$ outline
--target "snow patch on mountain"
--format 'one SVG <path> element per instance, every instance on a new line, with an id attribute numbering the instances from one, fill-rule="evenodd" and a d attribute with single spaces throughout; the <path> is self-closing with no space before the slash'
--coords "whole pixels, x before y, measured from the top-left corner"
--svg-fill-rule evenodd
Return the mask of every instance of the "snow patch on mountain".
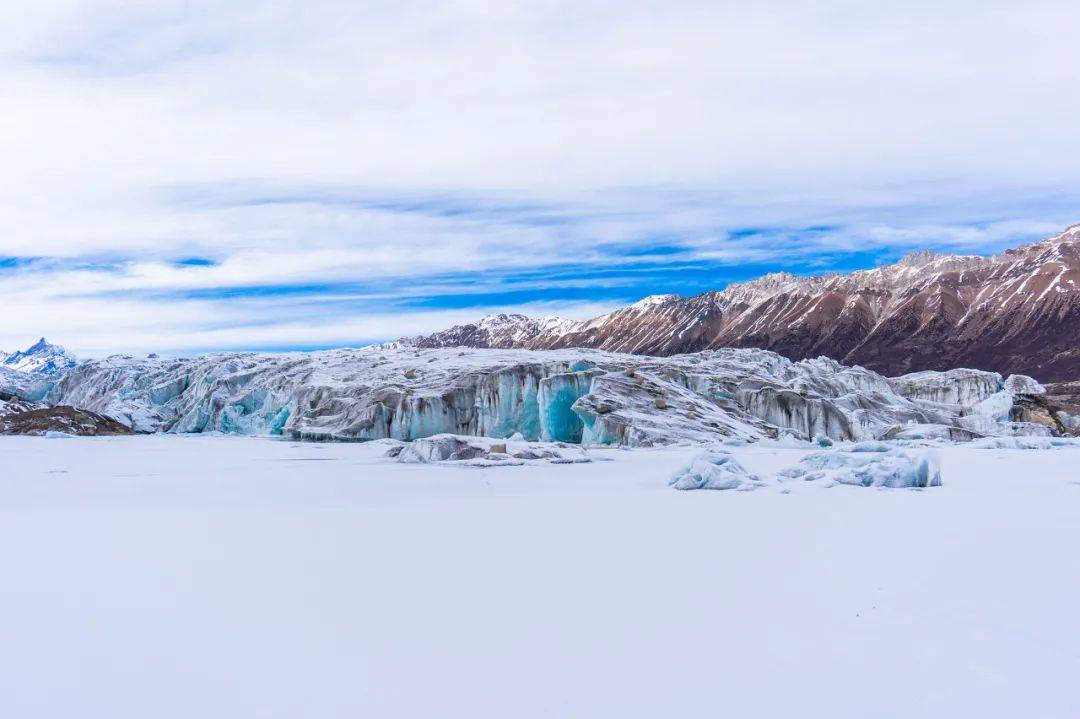
<path id="1" fill-rule="evenodd" d="M 659 306 L 681 299 L 679 295 L 673 294 L 659 294 L 646 297 L 630 305 L 631 308 L 644 309 Z"/>
<path id="2" fill-rule="evenodd" d="M 519 315 L 503 315 L 402 342 L 426 348 L 455 346 L 545 349 L 584 347 L 620 352 L 666 356 L 722 347 L 752 347 L 772 350 L 796 360 L 825 355 L 849 364 L 861 364 L 884 374 L 897 375 L 913 371 L 971 367 L 1033 375 L 1041 379 L 1071 381 L 1080 375 L 1080 352 L 1072 340 L 1080 330 L 1080 227 L 1074 226 L 1054 237 L 1007 251 L 993 257 L 943 254 L 927 250 L 913 253 L 894 264 L 868 270 L 808 276 L 779 272 L 695 296 L 655 295 L 593 319 L 547 323 Z"/>
<path id="3" fill-rule="evenodd" d="M 77 366 L 77 361 L 74 355 L 61 346 L 49 343 L 42 337 L 39 341 L 26 350 L 12 353 L 0 352 L 0 366 L 13 371 L 31 374 L 55 375 Z"/>

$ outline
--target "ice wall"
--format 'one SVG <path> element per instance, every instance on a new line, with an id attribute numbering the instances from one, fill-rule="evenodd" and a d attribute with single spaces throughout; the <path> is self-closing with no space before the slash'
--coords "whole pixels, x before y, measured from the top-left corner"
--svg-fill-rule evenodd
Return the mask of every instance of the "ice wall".
<path id="1" fill-rule="evenodd" d="M 805 395 L 794 390 L 754 384 L 740 387 L 737 394 L 740 403 L 751 414 L 776 427 L 794 430 L 797 435 L 803 438 L 822 436 L 842 440 L 862 438 L 859 429 L 841 409 L 827 399 Z"/>
<path id="2" fill-rule="evenodd" d="M 712 441 L 727 438 L 753 440 L 785 433 L 805 439 L 820 437 L 842 440 L 895 436 L 904 426 L 961 428 L 964 432 L 940 431 L 935 436 L 986 435 L 1005 431 L 1000 410 L 986 415 L 946 400 L 983 401 L 1004 390 L 999 376 L 980 372 L 926 373 L 888 380 L 867 370 L 820 358 L 796 363 L 764 350 L 720 350 L 663 358 L 623 355 L 594 351 L 368 349 L 284 354 L 232 353 L 180 359 L 115 357 L 87 362 L 63 376 L 49 392 L 48 400 L 108 415 L 141 432 L 206 432 L 277 435 L 316 440 L 411 439 L 446 434 L 507 438 L 519 433 L 528 440 L 638 445 Z"/>
<path id="3" fill-rule="evenodd" d="M 545 378 L 540 383 L 538 398 L 540 436 L 541 440 L 577 443 L 582 441 L 584 421 L 574 409 L 575 402 L 589 393 L 594 375 L 603 371 L 587 370 L 587 371 L 556 374 Z"/>
<path id="4" fill-rule="evenodd" d="M 971 369 L 955 369 L 943 372 L 928 371 L 913 373 L 889 379 L 889 383 L 895 392 L 908 399 L 921 400 L 943 404 L 970 407 L 986 399 L 1004 387 L 1002 376 L 997 373 Z"/>

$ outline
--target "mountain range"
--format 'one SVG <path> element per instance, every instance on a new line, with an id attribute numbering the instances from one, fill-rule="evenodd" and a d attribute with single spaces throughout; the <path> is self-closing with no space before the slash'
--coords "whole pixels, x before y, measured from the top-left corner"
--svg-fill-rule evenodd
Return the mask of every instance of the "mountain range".
<path id="1" fill-rule="evenodd" d="M 537 319 L 515 314 L 492 315 L 430 335 L 399 340 L 404 346 L 551 349 L 581 347 L 636 354 L 664 356 L 723 347 L 771 349 L 793 360 L 823 356 L 893 376 L 909 372 L 963 367 L 1029 375 L 1048 382 L 1080 379 L 1080 223 L 1049 239 L 1011 249 L 992 257 L 919 251 L 887 266 L 844 274 L 806 276 L 778 273 L 690 297 L 655 295 L 610 313 L 589 320 Z"/>
<path id="2" fill-rule="evenodd" d="M 26 350 L 12 353 L 0 352 L 0 367 L 19 372 L 31 374 L 50 375 L 58 374 L 76 366 L 77 362 L 75 356 L 61 346 L 52 344 L 43 338 Z"/>

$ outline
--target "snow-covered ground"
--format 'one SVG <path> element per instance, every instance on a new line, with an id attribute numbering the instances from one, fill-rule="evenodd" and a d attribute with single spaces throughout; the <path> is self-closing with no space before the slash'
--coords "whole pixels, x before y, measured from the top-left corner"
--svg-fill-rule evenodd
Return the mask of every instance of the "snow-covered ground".
<path id="1" fill-rule="evenodd" d="M 99 439 L 0 438 L 0 715 L 7 717 L 645 717 L 726 715 L 752 717 L 1077 717 L 1080 709 L 1080 449 L 1009 450 L 950 445 L 939 450 L 943 486 L 922 490 L 879 489 L 792 481 L 751 492 L 677 492 L 666 483 L 697 449 L 588 450 L 603 461 L 583 464 L 476 467 L 401 463 L 384 458 L 385 444 L 310 444 L 252 438 L 154 436 Z M 753 446 L 731 450 L 746 469 L 763 477 L 793 465 L 811 450 Z"/>

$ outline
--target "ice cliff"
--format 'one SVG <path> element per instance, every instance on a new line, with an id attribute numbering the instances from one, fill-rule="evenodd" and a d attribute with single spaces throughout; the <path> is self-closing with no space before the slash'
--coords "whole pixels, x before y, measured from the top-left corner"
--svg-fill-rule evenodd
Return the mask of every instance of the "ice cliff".
<path id="1" fill-rule="evenodd" d="M 662 358 L 583 350 L 550 351 L 366 348 L 290 354 L 231 353 L 172 359 L 119 356 L 85 362 L 50 384 L 46 401 L 78 407 L 112 417 L 139 432 L 212 432 L 272 435 L 318 440 L 412 439 L 449 434 L 593 444 L 643 445 L 735 439 L 748 441 L 788 434 L 802 439 L 870 440 L 918 427 L 967 438 L 995 435 L 1050 434 L 1044 425 L 1013 421 L 996 410 L 980 413 L 979 405 L 996 396 L 1011 397 L 1029 384 L 986 372 L 923 373 L 892 379 L 823 358 L 792 362 L 768 350 L 725 349 Z"/>

